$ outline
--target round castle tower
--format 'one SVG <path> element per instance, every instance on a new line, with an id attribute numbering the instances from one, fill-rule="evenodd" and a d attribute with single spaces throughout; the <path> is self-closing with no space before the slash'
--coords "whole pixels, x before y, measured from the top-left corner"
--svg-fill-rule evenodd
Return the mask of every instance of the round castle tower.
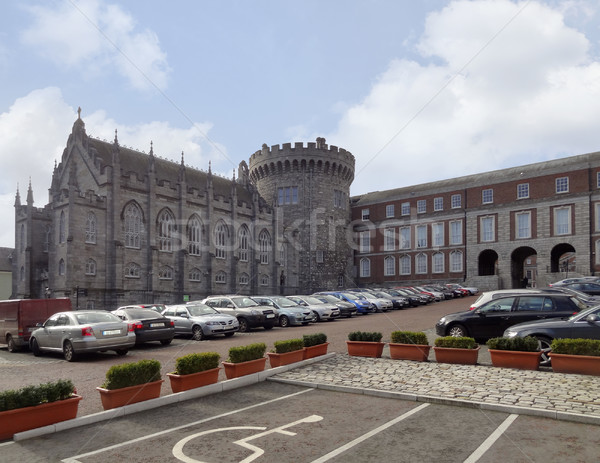
<path id="1" fill-rule="evenodd" d="M 263 198 L 276 209 L 278 228 L 277 258 L 281 267 L 280 282 L 282 292 L 288 294 L 338 288 L 347 284 L 352 278 L 352 259 L 351 234 L 348 229 L 350 223 L 349 188 L 354 178 L 355 158 L 350 152 L 335 146 L 328 146 L 323 138 L 317 138 L 316 142 L 291 144 L 275 145 L 269 148 L 266 144 L 249 158 L 249 176 Z"/>

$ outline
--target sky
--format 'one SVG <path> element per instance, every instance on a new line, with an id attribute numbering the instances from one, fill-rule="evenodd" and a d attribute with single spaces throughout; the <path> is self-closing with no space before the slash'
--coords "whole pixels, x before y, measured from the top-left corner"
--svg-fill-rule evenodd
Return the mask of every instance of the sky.
<path id="1" fill-rule="evenodd" d="M 31 183 L 36 208 L 46 206 L 53 167 L 60 160 L 79 108 L 89 136 L 113 141 L 116 129 L 120 144 L 148 153 L 152 142 L 155 155 L 179 162 L 183 153 L 187 166 L 207 170 L 210 160 L 214 172 L 228 177 L 261 146 L 313 141 L 324 136 L 328 143 L 348 150 L 356 157 L 356 172 L 350 195 L 407 186 L 600 150 L 600 2 L 589 0 L 512 1 L 508 0 L 251 0 L 147 0 L 141 1 L 95 0 L 24 0 L 0 2 L 0 179 L 0 247 L 14 247 L 14 206 L 17 189 L 24 204 Z"/>

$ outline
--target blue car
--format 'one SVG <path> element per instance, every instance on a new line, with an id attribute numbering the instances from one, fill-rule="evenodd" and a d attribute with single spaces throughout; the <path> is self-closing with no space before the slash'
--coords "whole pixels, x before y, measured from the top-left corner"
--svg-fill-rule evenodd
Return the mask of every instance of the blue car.
<path id="1" fill-rule="evenodd" d="M 375 305 L 370 302 L 363 296 L 358 293 L 342 292 L 327 291 L 316 293 L 321 294 L 330 295 L 335 297 L 341 300 L 352 303 L 357 307 L 357 313 L 362 314 L 375 313 L 376 309 Z"/>

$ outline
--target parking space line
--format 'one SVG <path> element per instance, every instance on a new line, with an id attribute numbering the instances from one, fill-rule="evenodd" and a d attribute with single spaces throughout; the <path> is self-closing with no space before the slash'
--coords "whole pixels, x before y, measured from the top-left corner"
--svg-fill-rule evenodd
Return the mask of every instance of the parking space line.
<path id="1" fill-rule="evenodd" d="M 305 393 L 311 391 L 315 391 L 315 388 L 307 388 L 307 389 L 256 404 L 217 415 L 193 422 L 182 425 L 162 431 L 154 433 L 124 442 L 99 449 L 86 453 L 67 458 L 62 460 L 63 463 L 83 463 L 78 460 L 80 459 L 95 455 L 122 447 L 156 437 L 178 431 L 182 429 L 211 421 L 217 419 L 232 415 L 283 400 L 285 400 Z"/>
<path id="2" fill-rule="evenodd" d="M 519 415 L 515 414 L 510 414 L 504 421 L 479 447 L 463 462 L 466 463 L 476 463 L 502 435 L 514 421 Z"/>
<path id="3" fill-rule="evenodd" d="M 429 403 L 425 403 L 394 419 L 370 431 L 356 439 L 344 445 L 313 461 L 312 463 L 324 463 L 366 440 L 390 427 L 419 412 L 430 405 Z"/>

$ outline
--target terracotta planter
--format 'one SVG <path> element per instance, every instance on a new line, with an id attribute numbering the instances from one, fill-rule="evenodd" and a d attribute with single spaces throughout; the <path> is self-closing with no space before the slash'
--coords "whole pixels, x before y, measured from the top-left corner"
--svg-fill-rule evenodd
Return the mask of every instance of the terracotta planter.
<path id="1" fill-rule="evenodd" d="M 437 363 L 465 364 L 470 365 L 477 364 L 479 349 L 480 351 L 480 346 L 475 347 L 477 348 L 472 349 L 460 348 L 433 347 Z"/>
<path id="2" fill-rule="evenodd" d="M 273 353 L 271 352 L 267 353 L 271 367 L 277 367 L 301 361 L 304 357 L 304 352 L 303 348 L 298 350 L 280 354 L 278 353 Z"/>
<path id="3" fill-rule="evenodd" d="M 395 343 L 389 343 L 390 353 L 390 357 L 393 359 L 397 359 L 419 361 L 427 361 L 431 347 L 430 345 L 409 344 Z"/>
<path id="4" fill-rule="evenodd" d="M 259 372 L 264 370 L 267 358 L 263 357 L 258 359 L 245 362 L 235 363 L 226 362 L 222 362 L 225 372 L 227 379 L 231 379 Z"/>
<path id="5" fill-rule="evenodd" d="M 327 341 L 326 343 L 320 344 L 313 346 L 308 347 L 304 347 L 304 354 L 303 359 L 307 359 L 316 357 L 321 355 L 325 355 L 327 352 L 329 343 Z"/>
<path id="6" fill-rule="evenodd" d="M 218 377 L 220 368 L 215 368 L 204 371 L 185 375 L 180 375 L 173 373 L 167 373 L 168 378 L 169 378 L 172 391 L 175 393 L 204 386 L 218 382 Z"/>
<path id="7" fill-rule="evenodd" d="M 382 354 L 385 343 L 381 342 L 353 341 L 346 341 L 347 345 L 348 353 L 351 356 L 371 357 L 376 358 L 380 358 Z"/>
<path id="8" fill-rule="evenodd" d="M 83 397 L 74 394 L 71 398 L 38 405 L 0 412 L 0 440 L 12 438 L 15 433 L 21 432 L 76 418 L 79 402 Z"/>
<path id="9" fill-rule="evenodd" d="M 128 387 L 110 390 L 99 387 L 95 388 L 99 391 L 104 410 L 107 410 L 135 403 L 159 397 L 163 380 L 156 381 Z"/>
<path id="10" fill-rule="evenodd" d="M 518 369 L 533 370 L 538 370 L 542 352 L 530 352 L 512 351 L 489 349 L 492 365 L 496 367 L 514 368 Z"/>
<path id="11" fill-rule="evenodd" d="M 563 354 L 557 354 L 550 352 L 551 364 L 553 371 L 561 373 L 570 373 L 600 376 L 600 357 L 596 356 L 575 355 Z"/>

